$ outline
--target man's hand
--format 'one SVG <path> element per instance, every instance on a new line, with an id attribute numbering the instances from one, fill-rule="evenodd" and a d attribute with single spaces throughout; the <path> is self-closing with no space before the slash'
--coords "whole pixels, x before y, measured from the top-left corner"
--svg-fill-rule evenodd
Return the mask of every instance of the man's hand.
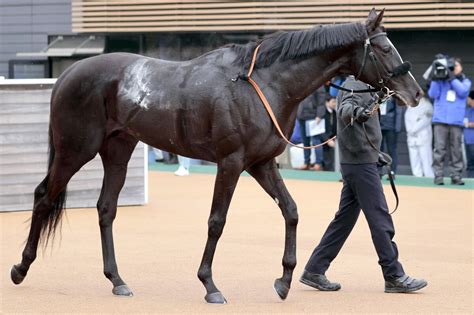
<path id="1" fill-rule="evenodd" d="M 448 81 L 452 81 L 452 80 L 456 79 L 456 75 L 455 75 L 453 70 L 449 69 L 448 70 Z"/>
<path id="2" fill-rule="evenodd" d="M 358 107 L 356 110 L 355 116 L 355 120 L 359 123 L 364 123 L 371 117 L 371 113 L 369 109 L 361 108 L 363 107 Z"/>
<path id="3" fill-rule="evenodd" d="M 315 120 L 316 124 L 319 124 L 321 120 L 321 118 L 320 117 L 316 117 Z"/>

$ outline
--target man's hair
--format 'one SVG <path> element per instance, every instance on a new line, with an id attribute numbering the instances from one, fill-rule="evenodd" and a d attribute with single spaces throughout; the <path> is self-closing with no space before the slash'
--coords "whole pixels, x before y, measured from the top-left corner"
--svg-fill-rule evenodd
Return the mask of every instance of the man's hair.
<path id="1" fill-rule="evenodd" d="M 461 58 L 457 57 L 453 57 L 453 59 L 456 63 L 457 62 L 462 65 L 462 61 Z"/>
<path id="2" fill-rule="evenodd" d="M 474 99 L 474 90 L 471 90 L 468 96 L 469 98 Z"/>

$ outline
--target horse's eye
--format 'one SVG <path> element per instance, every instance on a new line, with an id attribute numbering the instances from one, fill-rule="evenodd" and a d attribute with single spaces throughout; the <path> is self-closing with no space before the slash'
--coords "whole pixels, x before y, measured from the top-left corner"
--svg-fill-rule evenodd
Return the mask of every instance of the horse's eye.
<path id="1" fill-rule="evenodd" d="M 386 46 L 382 48 L 382 50 L 383 52 L 388 54 L 389 53 L 391 52 L 391 47 L 390 46 Z"/>

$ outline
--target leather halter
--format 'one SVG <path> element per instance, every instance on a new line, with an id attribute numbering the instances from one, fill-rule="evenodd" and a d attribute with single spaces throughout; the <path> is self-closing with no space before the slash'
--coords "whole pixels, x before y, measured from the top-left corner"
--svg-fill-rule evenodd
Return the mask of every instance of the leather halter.
<path id="1" fill-rule="evenodd" d="M 387 32 L 381 32 L 370 36 L 365 40 L 364 47 L 364 54 L 362 64 L 356 77 L 354 78 L 358 81 L 363 72 L 367 61 L 367 56 L 369 56 L 370 60 L 374 66 L 378 78 L 378 82 L 381 86 L 380 90 L 384 92 L 387 95 L 394 94 L 394 91 L 390 90 L 386 85 L 389 81 L 398 76 L 407 73 L 410 69 L 412 65 L 408 62 L 404 62 L 400 65 L 395 68 L 391 71 L 387 70 L 382 63 L 377 60 L 377 55 L 376 51 L 372 47 L 371 40 L 378 37 L 383 36 L 387 36 Z M 403 69 L 405 70 L 401 73 L 396 73 Z M 357 90 L 352 92 L 358 92 Z"/>

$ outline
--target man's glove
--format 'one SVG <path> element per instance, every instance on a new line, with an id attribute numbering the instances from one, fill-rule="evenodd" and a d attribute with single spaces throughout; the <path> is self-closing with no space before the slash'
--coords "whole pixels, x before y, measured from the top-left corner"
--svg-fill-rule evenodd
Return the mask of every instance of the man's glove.
<path id="1" fill-rule="evenodd" d="M 370 110 L 362 107 L 357 107 L 355 111 L 355 120 L 359 123 L 364 123 L 371 117 L 371 113 Z"/>

